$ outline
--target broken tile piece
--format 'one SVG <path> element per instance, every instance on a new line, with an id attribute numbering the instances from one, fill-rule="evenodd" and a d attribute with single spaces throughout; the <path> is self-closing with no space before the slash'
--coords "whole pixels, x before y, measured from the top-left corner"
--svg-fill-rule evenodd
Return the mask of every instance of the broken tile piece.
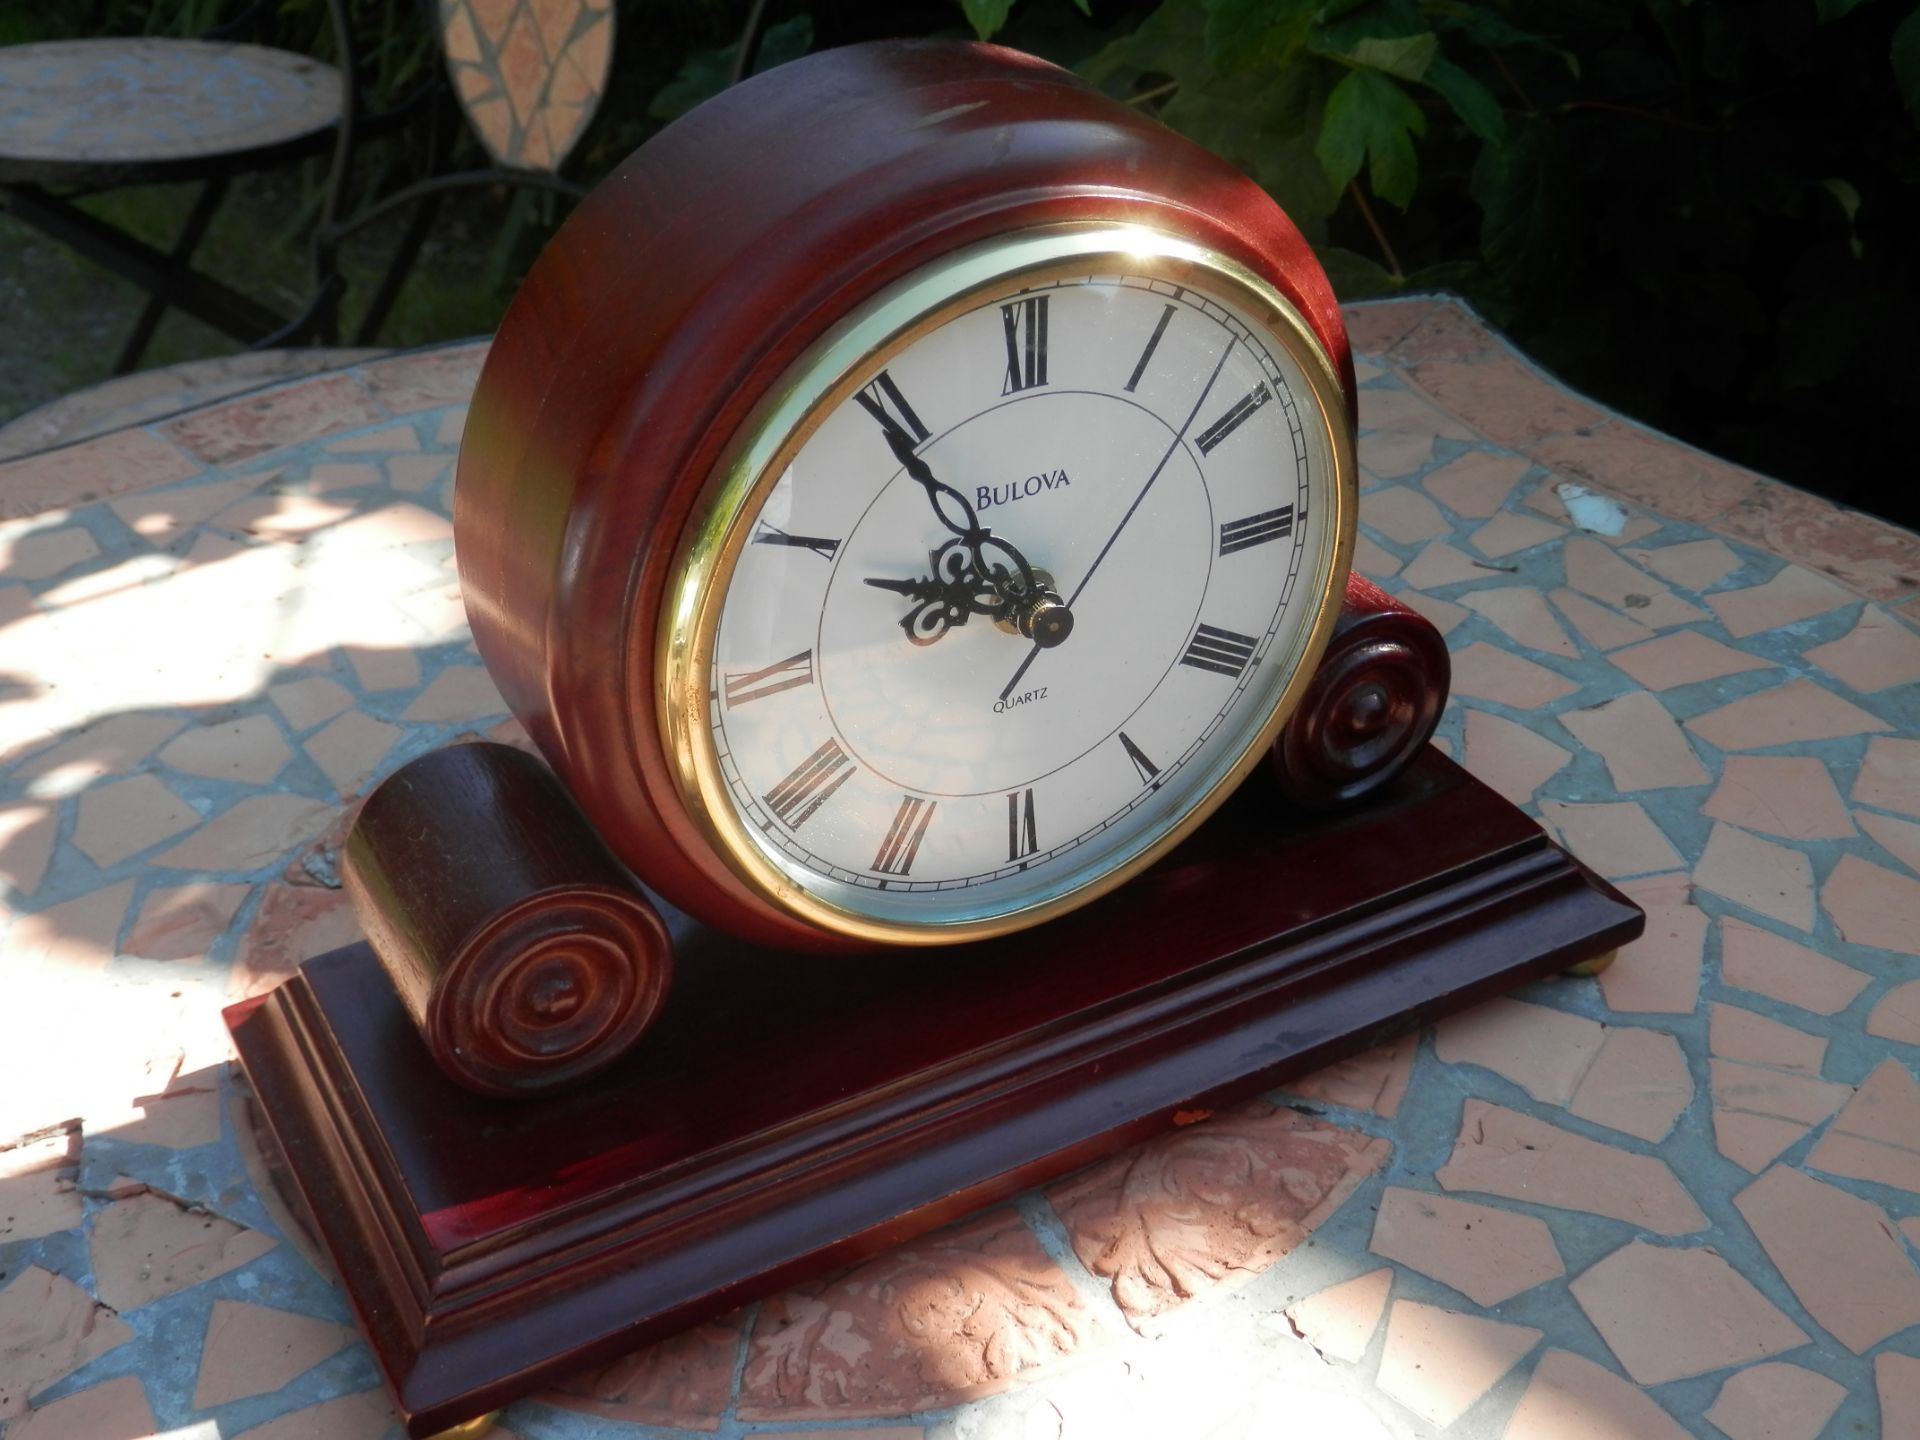
<path id="1" fill-rule="evenodd" d="M 325 677 L 311 678 L 270 686 L 267 694 L 294 732 L 304 732 L 353 707 L 352 695 L 336 682 Z"/>
<path id="2" fill-rule="evenodd" d="M 1495 573 L 1440 539 L 1428 543 L 1401 573 L 1405 582 L 1423 590 L 1469 581 L 1486 579 Z"/>
<path id="3" fill-rule="evenodd" d="M 1536 1367 L 1528 1388 L 1511 1417 L 1501 1440 L 1693 1440 L 1689 1433 L 1640 1389 L 1585 1358 L 1565 1351 L 1549 1351 Z"/>
<path id="4" fill-rule="evenodd" d="M 107 1308 L 64 1277 L 28 1263 L 0 1291 L 0 1418 L 21 1415 L 36 1394 L 81 1366 L 133 1338 L 133 1331 Z"/>
<path id="5" fill-rule="evenodd" d="M 383 1440 L 394 1432 L 398 1417 L 382 1390 L 373 1390 L 331 1399 L 292 1411 L 266 1423 L 242 1432 L 234 1440 Z"/>
<path id="6" fill-rule="evenodd" d="M 1390 1143 L 1257 1100 L 1160 1137 L 1057 1183 L 1046 1192 L 1084 1265 L 1107 1283 L 1130 1324 L 1142 1330 L 1192 1298 L 1258 1276 L 1291 1251 L 1339 1207 L 1390 1154 Z"/>
<path id="7" fill-rule="evenodd" d="M 1806 856 L 1721 822 L 1715 822 L 1693 874 L 1695 885 L 1802 931 L 1811 931 L 1814 921 L 1814 895 L 1812 869 Z"/>
<path id="8" fill-rule="evenodd" d="M 1465 711 L 1463 767 L 1515 805 L 1529 804 L 1539 787 L 1565 767 L 1573 757 L 1569 751 L 1529 727 L 1485 711 L 1470 709 Z"/>
<path id="9" fill-rule="evenodd" d="M 1646 927 L 1641 937 L 1620 948 L 1612 965 L 1601 973 L 1597 980 L 1608 1009 L 1622 1012 L 1692 1014 L 1697 1004 L 1708 917 L 1691 902 L 1691 878 L 1685 875 L 1658 875 L 1622 882 L 1621 889 L 1646 911 Z"/>
<path id="10" fill-rule="evenodd" d="M 1474 548 L 1490 558 L 1501 558 L 1560 538 L 1566 533 L 1563 528 L 1527 515 L 1506 511 L 1497 514 L 1468 537 Z"/>
<path id="11" fill-rule="evenodd" d="M 1469 613 L 1464 608 L 1449 601 L 1432 596 L 1409 586 L 1399 591 L 1395 597 L 1432 622 L 1444 637 L 1464 621 Z"/>
<path id="12" fill-rule="evenodd" d="M 238 720 L 196 727 L 182 734 L 160 750 L 159 759 L 176 770 L 201 777 L 236 780 L 257 785 L 271 781 L 285 766 L 292 753 L 272 719 L 265 715 L 251 715 Z"/>
<path id="13" fill-rule="evenodd" d="M 1686 728 L 1724 751 L 1752 750 L 1888 730 L 1894 727 L 1809 680 L 1799 679 L 1738 699 L 1685 722 Z"/>
<path id="14" fill-rule="evenodd" d="M 1851 793 L 1853 800 L 1920 820 L 1920 741 L 1880 737 L 1870 742 Z"/>
<path id="15" fill-rule="evenodd" d="M 1457 515 L 1473 519 L 1488 519 L 1496 515 L 1508 493 L 1532 465 L 1523 455 L 1469 451 L 1424 476 L 1421 481 L 1423 487 Z"/>
<path id="16" fill-rule="evenodd" d="M 1848 1086 L 1717 1058 L 1709 1064 L 1716 1140 L 1720 1152 L 1752 1172 L 1758 1172 L 1812 1128 L 1835 1113 L 1852 1092 Z"/>
<path id="17" fill-rule="evenodd" d="M 1676 1038 L 1662 1031 L 1636 1027 L 1609 1028 L 1599 1053 L 1577 1087 L 1568 1108 L 1570 1114 L 1655 1143 L 1664 1140 L 1691 1101 L 1694 1090 L 1685 1055 Z"/>
<path id="18" fill-rule="evenodd" d="M 1524 586 L 1477 590 L 1461 597 L 1461 603 L 1487 619 L 1511 639 L 1523 647 L 1568 658 L 1578 658 L 1579 649 L 1558 623 L 1538 590 Z"/>
<path id="19" fill-rule="evenodd" d="M 1541 1330 L 1499 1322 L 1402 1299 L 1393 1305 L 1376 1383 L 1381 1390 L 1430 1424 L 1443 1428 L 1455 1422 L 1541 1340 Z"/>
<path id="20" fill-rule="evenodd" d="M 200 824 L 199 813 L 153 776 L 143 774 L 85 790 L 78 801 L 78 817 L 71 836 L 72 844 L 103 870 Z"/>
<path id="21" fill-rule="evenodd" d="M 147 959 L 168 961 L 201 958 L 225 931 L 252 888 L 245 884 L 198 883 L 181 886 L 163 887 L 150 892 L 121 947 L 121 953 Z"/>
<path id="22" fill-rule="evenodd" d="M 1772 668 L 1772 662 L 1728 646 L 1696 631 L 1682 630 L 1609 654 L 1608 660 L 1648 690 L 1661 691 L 1737 673 Z"/>
<path id="23" fill-rule="evenodd" d="M 1888 852 L 1913 872 L 1920 875 L 1920 825 L 1861 809 L 1856 816 L 1859 826 Z M 0 824 L 4 824 L 4 817 L 0 814 Z"/>
<path id="24" fill-rule="evenodd" d="M 1869 1014 L 1865 1028 L 1869 1035 L 1920 1045 L 1920 979 L 1903 983 L 1887 992 Z"/>
<path id="25" fill-rule="evenodd" d="M 1736 1006 L 1716 1002 L 1710 1009 L 1709 1051 L 1715 1057 L 1819 1077 L 1828 1043 L 1826 1037 L 1810 1034 Z"/>
<path id="26" fill-rule="evenodd" d="M 1861 693 L 1871 693 L 1920 681 L 1920 633 L 1880 607 L 1867 604 L 1855 626 L 1846 636 L 1806 651 L 1803 657 Z"/>
<path id="27" fill-rule="evenodd" d="M 1629 801 L 1585 805 L 1542 800 L 1540 807 L 1543 824 L 1577 857 L 1609 879 L 1674 869 L 1683 863 L 1679 853 L 1637 802 Z"/>
<path id="28" fill-rule="evenodd" d="M 38 800 L 0 807 L 0 881 L 21 896 L 31 896 L 38 888 L 51 858 L 59 821 L 59 803 L 53 800 Z"/>
<path id="29" fill-rule="evenodd" d="M 1553 671 L 1517 655 L 1484 642 L 1475 642 L 1452 656 L 1452 693 L 1486 699 L 1523 711 L 1531 711 L 1575 692 L 1580 686 Z"/>
<path id="30" fill-rule="evenodd" d="M 1434 504 L 1423 495 L 1403 485 L 1387 485 L 1369 491 L 1360 498 L 1360 521 L 1398 544 L 1412 545 L 1451 534 L 1453 528 Z"/>
<path id="31" fill-rule="evenodd" d="M 1856 1355 L 1920 1320 L 1920 1280 L 1886 1213 L 1873 1203 L 1785 1166 L 1775 1166 L 1734 1196 L 1735 1205 L 1787 1283 L 1813 1319 Z"/>
<path id="32" fill-rule="evenodd" d="M 1719 784 L 1702 808 L 1706 815 L 1745 828 L 1784 838 L 1801 840 L 1851 837 L 1855 827 L 1823 761 L 1813 756 L 1729 756 L 1725 759 Z"/>
<path id="33" fill-rule="evenodd" d="M 12 1423 L 6 1432 L 10 1440 L 146 1440 L 159 1432 L 140 1378 L 125 1376 L 90 1387 L 39 1407 Z"/>
<path id="34" fill-rule="evenodd" d="M 445 670 L 415 699 L 401 717 L 407 721 L 430 723 L 464 723 L 506 714 L 508 709 L 485 669 L 476 666 L 452 666 Z"/>
<path id="35" fill-rule="evenodd" d="M 1721 976 L 1729 984 L 1820 1015 L 1833 1015 L 1846 1008 L 1870 982 L 1866 974 L 1796 942 L 1774 934 L 1737 917 L 1728 916 L 1721 919 Z"/>
<path id="36" fill-rule="evenodd" d="M 1650 549 L 1636 549 L 1626 552 L 1633 560 L 1672 583 L 1693 591 L 1705 590 L 1741 565 L 1741 558 L 1721 540 L 1711 538 Z"/>
<path id="37" fill-rule="evenodd" d="M 1325 1356 L 1357 1364 L 1365 1355 L 1387 1301 L 1394 1271 L 1388 1266 L 1335 1285 L 1294 1303 L 1284 1312 L 1294 1332 Z"/>
<path id="38" fill-rule="evenodd" d="M 1874 1362 L 1875 1385 L 1880 1409 L 1880 1437 L 1908 1437 L 1920 1435 L 1920 1358 L 1888 1350 L 1876 1356 Z"/>
<path id="39" fill-rule="evenodd" d="M 401 728 L 379 720 L 359 710 L 351 710 L 339 716 L 303 741 L 303 747 L 343 798 L 357 794 L 378 769 L 403 732 Z"/>
<path id="40" fill-rule="evenodd" d="M 1769 580 L 1757 586 L 1721 592 L 1704 597 L 1733 638 L 1738 639 L 1823 614 L 1857 600 L 1854 595 L 1829 579 L 1790 563 Z"/>
<path id="41" fill-rule="evenodd" d="M 44 1140 L 19 1144 L 15 1148 L 0 1152 L 0 1246 L 33 1239 L 80 1227 L 84 1220 L 82 1201 L 76 1187 L 77 1137 L 60 1132 Z M 0 1356 L 5 1354 L 6 1340 L 0 1337 Z"/>
<path id="42" fill-rule="evenodd" d="M 319 831 L 332 816 L 333 806 L 294 795 L 272 794 L 246 797 L 197 832 L 148 862 L 163 868 L 208 872 L 251 871 L 282 859 L 290 849 Z"/>
<path id="43" fill-rule="evenodd" d="M 213 1303 L 203 1343 L 191 1408 L 201 1410 L 247 1397 L 272 1393 L 353 1342 L 357 1335 L 350 1328 L 299 1314 L 221 1298 Z"/>
<path id="44" fill-rule="evenodd" d="M 1534 1216 L 1390 1185 L 1381 1196 L 1369 1248 L 1375 1253 L 1448 1285 L 1482 1306 L 1494 1305 L 1566 1273 L 1546 1223 Z"/>
<path id="45" fill-rule="evenodd" d="M 170 1196 L 150 1191 L 114 1202 L 95 1214 L 89 1239 L 96 1287 L 102 1300 L 122 1313 L 243 1266 L 275 1247 L 273 1238 L 215 1215 L 193 1209 Z"/>
<path id="46" fill-rule="evenodd" d="M 1548 593 L 1550 601 L 1577 631 L 1599 650 L 1608 651 L 1650 640 L 1654 635 L 1654 631 L 1563 586 Z"/>
<path id="47" fill-rule="evenodd" d="M 1356 535 L 1352 567 L 1355 572 L 1377 581 L 1396 575 L 1402 568 L 1402 561 L 1363 532 Z"/>
<path id="48" fill-rule="evenodd" d="M 1591 708 L 1561 713 L 1560 720 L 1586 748 L 1601 755 L 1616 791 L 1626 794 L 1653 789 L 1686 787 L 1706 784 L 1711 778 L 1676 722 L 1656 698 L 1646 691 L 1632 691 Z"/>
<path id="49" fill-rule="evenodd" d="M 1568 539 L 1564 548 L 1567 585 L 1656 630 L 1707 618 L 1705 612 L 1679 598 L 1668 587 L 1623 559 L 1615 550 L 1598 540 L 1577 536 Z"/>
<path id="50" fill-rule="evenodd" d="M 1439 1021 L 1434 1030 L 1437 1058 L 1448 1064 L 1475 1064 L 1495 1072 L 1521 1088 L 1534 1099 L 1565 1106 L 1601 1048 L 1605 1031 L 1598 1023 L 1566 1012 L 1505 997 L 1498 997 Z"/>
<path id="51" fill-rule="evenodd" d="M 1920 1194 L 1920 1089 L 1910 1072 L 1893 1059 L 1884 1060 L 1863 1082 L 1807 1158 L 1807 1166 L 1831 1174 L 1883 1184 Z"/>
<path id="52" fill-rule="evenodd" d="M 1788 1362 L 1768 1362 L 1738 1371 L 1727 1380 L 1704 1417 L 1733 1440 L 1815 1440 L 1846 1395 L 1845 1387 L 1824 1375 Z"/>
<path id="53" fill-rule="evenodd" d="M 1571 1293 L 1631 1377 L 1641 1385 L 1655 1385 L 1765 1358 L 1806 1344 L 1809 1337 L 1712 1248 L 1662 1248 L 1636 1239 L 1596 1263 L 1570 1283 Z"/>
<path id="54" fill-rule="evenodd" d="M 1849 854 L 1843 855 L 1819 893 L 1822 903 L 1846 942 L 1920 956 L 1920 881 L 1888 870 Z"/>
<path id="55" fill-rule="evenodd" d="M 1461 1128 L 1448 1162 L 1434 1176 L 1446 1190 L 1476 1192 L 1620 1220 L 1656 1234 L 1679 1235 L 1707 1229 L 1709 1221 L 1663 1161 L 1579 1136 L 1539 1119 L 1470 1097 L 1463 1107 Z"/>

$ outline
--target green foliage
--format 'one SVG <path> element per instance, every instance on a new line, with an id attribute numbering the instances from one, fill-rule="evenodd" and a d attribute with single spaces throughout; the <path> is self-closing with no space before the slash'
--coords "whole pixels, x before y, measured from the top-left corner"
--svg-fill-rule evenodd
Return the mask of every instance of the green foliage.
<path id="1" fill-rule="evenodd" d="M 1357 67 L 1336 85 L 1327 101 L 1315 153 L 1334 189 L 1345 188 L 1367 161 L 1370 184 L 1377 194 L 1404 209 L 1411 201 L 1417 176 L 1413 137 L 1426 134 L 1426 117 L 1397 84 L 1380 70 Z"/>
<path id="2" fill-rule="evenodd" d="M 647 111 L 652 118 L 668 122 L 725 89 L 738 51 L 738 41 L 722 46 L 697 50 L 688 55 L 676 77 L 654 95 Z M 754 73 L 760 73 L 808 53 L 813 37 L 811 18 L 804 13 L 768 28 L 755 55 Z"/>

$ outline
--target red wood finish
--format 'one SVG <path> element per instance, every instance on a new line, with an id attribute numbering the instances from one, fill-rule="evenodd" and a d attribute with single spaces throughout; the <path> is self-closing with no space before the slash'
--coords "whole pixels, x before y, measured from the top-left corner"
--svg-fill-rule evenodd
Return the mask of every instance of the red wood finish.
<path id="1" fill-rule="evenodd" d="M 1360 575 L 1349 575 L 1341 617 L 1309 688 L 1273 746 L 1270 766 L 1284 794 L 1296 804 L 1328 810 L 1354 802 L 1386 785 L 1430 740 L 1445 704 L 1450 686 L 1450 661 L 1444 638 L 1431 622 Z"/>
<path id="2" fill-rule="evenodd" d="M 454 517 L 462 583 L 477 645 L 502 693 L 613 851 L 677 906 L 756 942 L 812 951 L 849 948 L 751 892 L 709 849 L 680 800 L 655 728 L 652 683 L 662 592 L 680 540 L 729 438 L 788 365 L 856 304 L 932 260 L 985 238 L 1051 222 L 1149 223 L 1184 235 L 1243 264 L 1288 296 L 1314 328 L 1353 395 L 1351 360 L 1333 294 L 1300 234 L 1259 187 L 1216 158 L 1044 62 L 996 47 L 950 42 L 885 42 L 811 56 L 726 91 L 647 142 L 573 214 L 525 281 L 492 348 L 472 405 L 459 465 Z"/>
<path id="3" fill-rule="evenodd" d="M 484 1095 L 533 1095 L 573 1083 L 608 1066 L 628 1049 L 661 1008 L 671 972 L 671 942 L 658 914 L 608 853 L 544 764 L 503 744 L 451 746 L 414 760 L 389 777 L 362 805 L 344 850 L 343 879 L 362 929 L 437 1062 L 450 1078 Z"/>
<path id="4" fill-rule="evenodd" d="M 1557 848 L 1520 812 L 1428 747 L 1381 795 L 1332 817 L 1281 819 L 1257 778 L 1182 847 L 1124 888 L 1057 922 L 922 966 L 862 955 L 796 962 L 668 914 L 683 973 L 647 1041 L 593 1084 L 532 1105 L 487 1101 L 444 1079 L 364 946 L 310 961 L 289 985 L 227 1012 L 244 1067 L 414 1436 L 432 1433 L 748 1299 L 876 1251 L 1157 1131 L 1178 1108 L 1223 1104 L 1637 936 L 1641 913 Z"/>

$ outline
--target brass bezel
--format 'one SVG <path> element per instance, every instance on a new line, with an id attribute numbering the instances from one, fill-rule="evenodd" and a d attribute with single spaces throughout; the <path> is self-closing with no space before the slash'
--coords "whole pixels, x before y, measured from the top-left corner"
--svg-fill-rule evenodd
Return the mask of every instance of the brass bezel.
<path id="1" fill-rule="evenodd" d="M 671 575 L 650 657 L 636 635 L 636 662 L 651 660 L 658 725 L 681 797 L 715 850 L 746 883 L 778 906 L 829 932 L 890 945 L 950 944 L 993 937 L 1036 924 L 1096 899 L 1154 862 L 1200 825 L 1257 764 L 1305 692 L 1338 618 L 1355 540 L 1358 474 L 1347 396 L 1329 357 L 1297 309 L 1266 281 L 1224 255 L 1160 230 L 1134 225 L 1055 225 L 1019 231 L 936 260 L 862 304 L 795 362 L 754 411 L 709 481 Z M 1294 668 L 1268 720 L 1232 764 L 1180 817 L 1119 863 L 1063 872 L 1066 889 L 1046 900 L 983 917 L 904 924 L 850 911 L 807 890 L 766 855 L 737 811 L 718 762 L 708 721 L 713 645 L 730 578 L 758 511 L 790 460 L 828 414 L 899 352 L 958 314 L 1030 285 L 1078 274 L 1151 274 L 1225 301 L 1272 337 L 1306 378 L 1334 467 L 1333 515 L 1308 593 L 1317 589 L 1317 612 L 1294 656 Z"/>

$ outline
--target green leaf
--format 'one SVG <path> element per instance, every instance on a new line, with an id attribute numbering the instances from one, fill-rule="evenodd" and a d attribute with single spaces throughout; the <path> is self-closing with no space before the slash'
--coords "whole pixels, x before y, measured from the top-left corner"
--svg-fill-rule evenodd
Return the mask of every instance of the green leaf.
<path id="1" fill-rule="evenodd" d="M 1891 49 L 1891 62 L 1904 102 L 1916 121 L 1920 124 L 1920 8 L 1918 8 L 1899 25 L 1894 34 Z"/>
<path id="2" fill-rule="evenodd" d="M 737 48 L 733 44 L 692 52 L 686 58 L 677 76 L 653 96 L 648 108 L 649 115 L 658 120 L 673 120 L 725 89 Z M 813 36 L 811 17 L 803 13 L 766 29 L 755 58 L 754 73 L 758 74 L 809 53 Z"/>
<path id="3" fill-rule="evenodd" d="M 1866 0 L 1815 0 L 1817 12 L 1821 23 L 1827 23 L 1842 17 Z"/>
<path id="4" fill-rule="evenodd" d="M 1316 247 L 1316 255 L 1338 299 L 1347 302 L 1393 294 L 1404 288 L 1406 281 L 1397 277 L 1374 260 L 1362 254 L 1336 246 Z"/>
<path id="5" fill-rule="evenodd" d="M 1426 122 L 1421 110 L 1392 79 L 1376 69 L 1356 69 L 1341 80 L 1327 100 L 1316 153 L 1335 191 L 1343 190 L 1366 163 L 1371 187 L 1377 195 L 1403 209 L 1410 203 L 1417 179 L 1417 161 L 1411 136 L 1425 134 Z"/>
<path id="6" fill-rule="evenodd" d="M 1470 131 L 1482 140 L 1493 141 L 1500 139 L 1505 133 L 1505 118 L 1498 100 L 1488 88 L 1475 77 L 1442 56 L 1435 56 L 1422 78 L 1424 83 L 1443 97 Z"/>
<path id="7" fill-rule="evenodd" d="M 1091 0 L 1073 0 L 1074 7 L 1084 16 L 1092 18 Z"/>
<path id="8" fill-rule="evenodd" d="M 980 40 L 988 40 L 1004 26 L 1012 7 L 1013 0 L 959 0 L 960 5 Z"/>
<path id="9" fill-rule="evenodd" d="M 1285 64 L 1304 41 L 1317 8 L 1315 0 L 1203 0 L 1206 16 L 1204 35 L 1206 60 L 1223 75 L 1258 63 Z"/>
<path id="10" fill-rule="evenodd" d="M 1417 35 L 1394 38 L 1362 38 L 1344 56 L 1358 66 L 1379 71 L 1409 81 L 1420 81 L 1434 59 L 1438 44 L 1437 37 L 1429 31 Z"/>

